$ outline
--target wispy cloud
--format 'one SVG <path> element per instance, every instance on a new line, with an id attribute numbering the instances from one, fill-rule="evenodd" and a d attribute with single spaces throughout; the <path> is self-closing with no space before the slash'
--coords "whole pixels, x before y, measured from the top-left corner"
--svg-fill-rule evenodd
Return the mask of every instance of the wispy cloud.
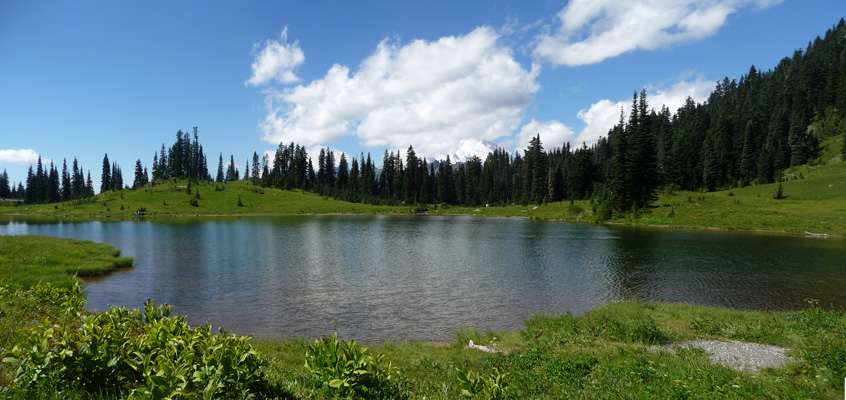
<path id="1" fill-rule="evenodd" d="M 292 84 L 300 81 L 300 78 L 295 75 L 293 71 L 296 67 L 303 63 L 305 59 L 304 53 L 297 42 L 290 44 L 287 41 L 287 26 L 282 31 L 278 40 L 267 40 L 263 47 L 258 42 L 254 46 L 253 53 L 255 57 L 252 67 L 252 76 L 245 82 L 245 86 L 250 85 L 256 86 L 268 83 L 274 81 L 285 84 Z"/>
<path id="2" fill-rule="evenodd" d="M 725 24 L 728 16 L 744 7 L 751 6 L 760 10 L 779 3 L 783 0 L 571 0 L 558 14 L 559 27 L 553 32 L 539 35 L 533 52 L 534 56 L 558 65 L 576 66 L 596 63 L 635 50 L 651 50 L 667 47 L 680 42 L 704 38 L 713 35 Z"/>

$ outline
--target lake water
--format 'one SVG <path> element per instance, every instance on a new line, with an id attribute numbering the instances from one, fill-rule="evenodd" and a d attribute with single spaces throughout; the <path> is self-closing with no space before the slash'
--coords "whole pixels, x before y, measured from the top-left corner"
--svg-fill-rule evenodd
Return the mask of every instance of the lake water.
<path id="1" fill-rule="evenodd" d="M 627 298 L 724 306 L 742 309 L 794 309 L 806 307 L 805 298 L 846 307 L 846 240 L 693 230 L 676 230 L 534 221 L 514 218 L 411 216 L 300 216 L 216 217 L 130 221 L 81 221 L 0 216 L 0 235 L 37 234 L 91 240 L 112 244 L 136 260 L 133 268 L 87 282 L 88 308 L 104 311 L 110 305 L 140 307 L 147 298 L 169 303 L 194 324 L 208 323 L 244 335 L 290 337 L 317 337 L 337 331 L 341 337 L 373 342 L 394 339 L 444 340 L 452 338 L 455 327 L 474 327 L 482 331 L 498 329 L 520 329 L 525 318 L 542 311 L 582 313 L 604 302 Z"/>

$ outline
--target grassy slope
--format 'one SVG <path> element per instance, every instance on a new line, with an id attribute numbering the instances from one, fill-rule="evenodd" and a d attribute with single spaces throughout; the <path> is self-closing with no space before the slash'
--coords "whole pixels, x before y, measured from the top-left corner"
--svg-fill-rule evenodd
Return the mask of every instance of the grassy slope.
<path id="1" fill-rule="evenodd" d="M 205 183 L 192 185 L 190 196 L 187 191 L 187 182 L 172 180 L 142 189 L 108 192 L 97 195 L 94 199 L 83 204 L 73 204 L 66 202 L 54 204 L 10 206 L 0 207 L 0 214 L 15 214 L 61 216 L 132 217 L 135 211 L 145 207 L 147 216 L 203 215 L 320 214 L 336 213 L 353 214 L 386 213 L 398 211 L 408 211 L 408 207 L 393 207 L 351 203 L 322 197 L 314 193 L 299 191 L 287 191 L 270 188 L 262 188 L 247 181 L 240 181 L 223 184 Z M 190 201 L 199 190 L 200 196 L 197 207 L 191 206 Z M 238 206 L 239 197 L 243 206 Z M 220 191 L 215 188 L 225 189 Z"/>
<path id="2" fill-rule="evenodd" d="M 846 162 L 832 162 L 825 165 L 797 167 L 788 171 L 789 180 L 783 183 L 783 192 L 787 199 L 774 200 L 773 195 L 779 184 L 759 185 L 708 193 L 692 192 L 661 193 L 650 212 L 639 215 L 613 219 L 609 222 L 678 227 L 714 227 L 718 228 L 822 233 L 846 236 Z M 440 214 L 467 214 L 493 216 L 523 217 L 574 221 L 597 222 L 587 201 L 578 201 L 572 205 L 568 202 L 523 206 L 467 208 L 458 207 L 431 211 Z"/>
<path id="3" fill-rule="evenodd" d="M 773 196 L 778 184 L 759 185 L 710 193 L 690 192 L 662 193 L 650 211 L 639 215 L 613 219 L 609 222 L 682 227 L 706 227 L 793 232 L 811 232 L 846 236 L 846 175 L 846 162 L 837 161 L 842 136 L 836 136 L 823 143 L 821 159 L 827 161 L 826 165 L 797 167 L 787 171 L 788 180 L 782 184 L 786 199 L 774 201 Z M 332 213 L 349 214 L 403 213 L 411 211 L 409 207 L 378 206 L 344 202 L 301 191 L 286 191 L 258 187 L 243 181 L 221 184 L 203 184 L 191 186 L 193 192 L 200 191 L 199 207 L 191 206 L 185 182 L 169 182 L 135 191 L 109 192 L 96 196 L 93 201 L 80 205 L 65 203 L 44 205 L 0 206 L 0 214 L 14 214 L 64 216 L 132 216 L 135 211 L 145 206 L 147 216 L 196 215 L 326 214 Z M 587 200 L 573 203 L 564 202 L 541 205 L 469 208 L 465 207 L 430 207 L 430 213 L 436 215 L 460 214 L 548 219 L 581 222 L 599 222 Z M 237 206 L 239 196 L 244 206 Z M 216 192 L 216 187 L 226 188 Z"/>

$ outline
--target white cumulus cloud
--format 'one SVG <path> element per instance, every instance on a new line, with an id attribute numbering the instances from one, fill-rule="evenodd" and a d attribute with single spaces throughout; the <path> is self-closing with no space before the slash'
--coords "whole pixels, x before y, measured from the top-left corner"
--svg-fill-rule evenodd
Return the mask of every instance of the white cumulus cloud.
<path id="1" fill-rule="evenodd" d="M 575 131 L 558 121 L 553 120 L 545 122 L 542 122 L 532 119 L 527 124 L 523 125 L 518 133 L 502 145 L 508 149 L 512 149 L 515 151 L 521 151 L 527 147 L 531 139 L 539 135 L 542 143 L 545 149 L 550 149 L 563 146 L 565 142 L 569 142 L 573 140 Z"/>
<path id="2" fill-rule="evenodd" d="M 651 50 L 670 46 L 676 43 L 708 37 L 712 35 L 724 25 L 728 16 L 744 6 L 751 6 L 762 9 L 779 3 L 783 0 L 571 0 L 558 14 L 559 27 L 552 33 L 546 33 L 538 36 L 533 55 L 558 65 L 578 66 L 600 62 L 605 59 L 638 49 Z"/>
<path id="3" fill-rule="evenodd" d="M 255 43 L 253 53 L 255 58 L 252 64 L 252 75 L 244 84 L 255 86 L 265 84 L 269 82 L 274 81 L 285 84 L 291 84 L 301 81 L 292 71 L 298 66 L 304 62 L 305 58 L 304 53 L 297 42 L 290 44 L 287 41 L 287 27 L 282 30 L 279 40 L 267 40 L 263 47 L 258 43 Z"/>
<path id="4" fill-rule="evenodd" d="M 716 82 L 707 80 L 700 76 L 694 79 L 682 80 L 671 85 L 658 87 L 653 86 L 647 87 L 647 102 L 650 109 L 660 110 L 665 105 L 673 114 L 684 105 L 688 97 L 692 98 L 695 102 L 700 103 L 706 100 L 716 86 Z M 578 143 L 585 142 L 589 144 L 596 142 L 600 137 L 607 136 L 609 130 L 620 121 L 621 109 L 626 121 L 631 110 L 632 98 L 616 101 L 605 99 L 593 103 L 589 108 L 580 110 L 577 114 L 578 118 L 585 122 L 585 126 L 578 136 Z"/>
<path id="5" fill-rule="evenodd" d="M 435 41 L 415 40 L 404 45 L 387 39 L 379 43 L 374 52 L 353 71 L 349 67 L 335 64 L 322 79 L 282 90 L 270 89 L 265 91 L 268 114 L 261 125 L 264 140 L 273 144 L 292 141 L 307 146 L 333 142 L 347 136 L 356 136 L 362 145 L 405 149 L 412 144 L 420 156 L 440 158 L 459 148 L 465 140 L 490 141 L 509 136 L 519 127 L 524 109 L 532 103 L 539 86 L 536 79 L 541 69 L 537 64 L 526 70 L 513 57 L 511 48 L 498 43 L 499 35 L 493 28 L 482 26 L 465 35 L 444 37 Z"/>
<path id="6" fill-rule="evenodd" d="M 0 163 L 14 163 L 26 165 L 36 164 L 39 157 L 39 154 L 32 149 L 22 149 L 18 150 L 12 149 L 2 149 L 0 152 Z M 49 164 L 50 160 L 46 160 L 42 159 L 42 164 L 47 163 Z"/>

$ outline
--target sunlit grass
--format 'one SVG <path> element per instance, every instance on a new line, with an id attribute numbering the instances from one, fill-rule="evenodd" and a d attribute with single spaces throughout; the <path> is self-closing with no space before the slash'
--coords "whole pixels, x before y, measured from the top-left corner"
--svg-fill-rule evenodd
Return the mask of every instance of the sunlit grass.
<path id="1" fill-rule="evenodd" d="M 73 239 L 64 239 L 49 237 L 27 235 L 25 236 L 0 236 L 0 281 L 21 287 L 30 287 L 40 283 L 48 283 L 61 287 L 71 287 L 76 277 L 102 276 L 116 268 L 132 267 L 133 257 L 120 257 L 120 251 L 111 245 Z"/>

